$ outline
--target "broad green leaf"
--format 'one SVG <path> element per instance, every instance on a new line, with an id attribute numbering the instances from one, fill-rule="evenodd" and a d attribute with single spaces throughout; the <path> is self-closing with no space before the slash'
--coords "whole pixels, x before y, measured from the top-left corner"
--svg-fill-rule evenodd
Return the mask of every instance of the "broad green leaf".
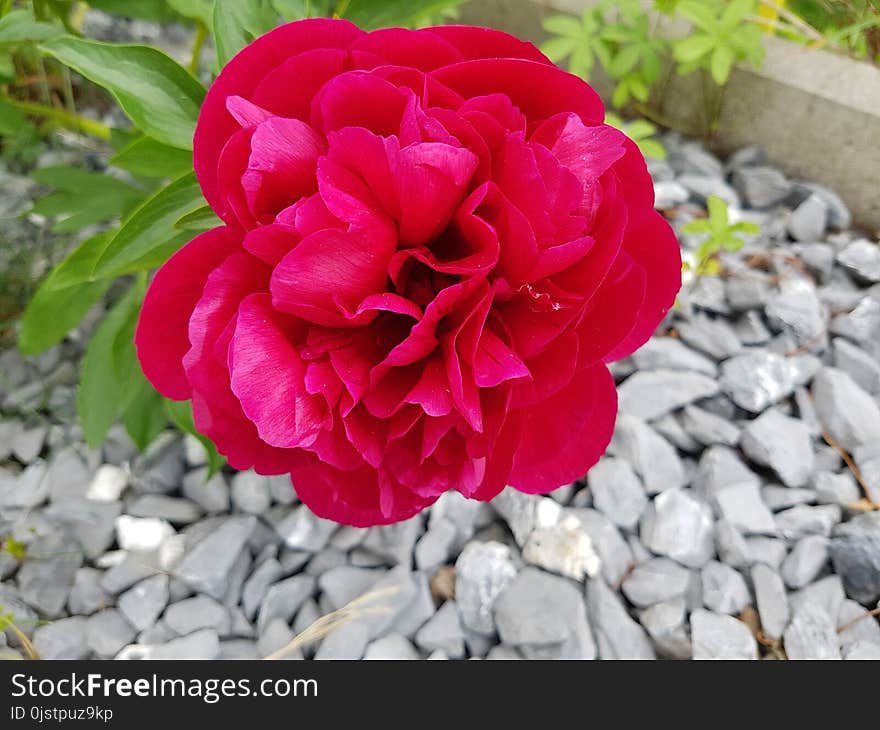
<path id="1" fill-rule="evenodd" d="M 209 206 L 205 205 L 181 217 L 175 222 L 173 227 L 177 230 L 200 231 L 206 231 L 224 224 Z"/>
<path id="2" fill-rule="evenodd" d="M 685 0 L 680 2 L 677 9 L 679 14 L 697 26 L 711 32 L 715 32 L 719 27 L 720 23 L 717 15 L 718 5 L 714 2 L 707 2 L 707 0 Z"/>
<path id="3" fill-rule="evenodd" d="M 77 409 L 86 441 L 91 448 L 97 448 L 118 416 L 120 408 L 120 389 L 114 365 L 113 350 L 117 336 L 139 305 L 139 287 L 134 285 L 110 310 L 93 335 L 83 360 L 80 382 L 77 392 Z"/>
<path id="4" fill-rule="evenodd" d="M 209 477 L 221 469 L 226 460 L 218 453 L 213 443 L 206 437 L 198 432 L 195 427 L 190 401 L 179 401 L 165 400 L 165 408 L 170 419 L 180 430 L 193 436 L 204 446 L 208 459 Z"/>
<path id="5" fill-rule="evenodd" d="M 403 26 L 414 27 L 436 16 L 452 10 L 462 4 L 465 0 L 422 0 L 418 3 L 411 0 L 351 0 L 343 16 L 367 30 L 384 27 Z"/>
<path id="6" fill-rule="evenodd" d="M 212 22 L 213 4 L 213 0 L 166 0 L 167 4 L 175 11 L 181 15 L 192 20 L 197 20 L 204 24 L 206 27 L 210 28 Z"/>
<path id="7" fill-rule="evenodd" d="M 117 276 L 126 273 L 148 269 L 163 263 L 173 253 L 193 237 L 190 231 L 174 231 L 174 224 L 183 216 L 206 205 L 194 173 L 188 173 L 160 190 L 145 202 L 127 219 L 99 257 L 93 272 L 96 277 Z"/>
<path id="8" fill-rule="evenodd" d="M 66 36 L 40 45 L 46 52 L 112 93 L 128 116 L 137 127 L 160 142 L 184 149 L 191 149 L 194 129 L 205 90 L 197 80 L 171 58 L 156 49 L 144 46 L 108 44 Z"/>
<path id="9" fill-rule="evenodd" d="M 727 205 L 722 198 L 714 195 L 710 195 L 707 201 L 709 216 L 710 221 L 714 223 L 721 223 L 726 227 L 728 220 L 728 216 Z"/>
<path id="10" fill-rule="evenodd" d="M 63 35 L 65 31 L 60 26 L 48 23 L 36 21 L 28 10 L 19 9 L 9 12 L 0 19 L 0 47 L 28 42 L 40 42 Z"/>
<path id="11" fill-rule="evenodd" d="M 723 28 L 728 31 L 734 30 L 738 24 L 742 23 L 745 17 L 750 14 L 757 14 L 756 4 L 755 0 L 729 0 L 721 16 L 720 23 Z"/>
<path id="12" fill-rule="evenodd" d="M 192 154 L 185 150 L 163 144 L 148 136 L 144 136 L 135 140 L 125 147 L 110 160 L 110 164 L 128 171 L 135 175 L 157 178 L 175 178 L 182 175 L 192 168 Z"/>
<path id="13" fill-rule="evenodd" d="M 29 123 L 26 118 L 15 106 L 0 98 L 0 135 L 5 136 L 14 136 L 18 134 L 23 127 L 29 125 Z"/>
<path id="14" fill-rule="evenodd" d="M 144 378 L 137 357 L 134 341 L 134 337 L 139 314 L 139 307 L 133 307 L 129 312 L 127 318 L 120 326 L 113 341 L 111 355 L 117 387 L 117 394 L 120 411 L 124 411 L 139 392 Z"/>
<path id="15" fill-rule="evenodd" d="M 714 51 L 711 58 L 710 71 L 714 81 L 720 86 L 724 85 L 729 78 L 734 58 L 734 53 L 728 46 L 719 46 Z"/>
<path id="16" fill-rule="evenodd" d="M 108 280 L 102 281 L 86 282 L 59 289 L 51 287 L 51 274 L 38 288 L 29 302 L 21 320 L 21 329 L 19 339 L 19 350 L 26 356 L 35 355 L 62 340 L 80 321 L 94 304 L 101 299 L 112 282 Z"/>
<path id="17" fill-rule="evenodd" d="M 105 248 L 113 232 L 105 231 L 85 240 L 54 268 L 45 281 L 45 284 L 49 290 L 56 291 L 61 290 L 93 280 L 92 273 L 98 258 Z"/>
<path id="18" fill-rule="evenodd" d="M 166 23 L 176 19 L 167 0 L 89 0 L 88 4 L 92 7 L 111 14 L 160 23 Z"/>
<path id="19" fill-rule="evenodd" d="M 682 39 L 676 42 L 673 47 L 673 55 L 677 61 L 685 63 L 690 63 L 699 59 L 714 48 L 716 43 L 715 39 L 707 35 L 701 34 L 697 34 Z"/>
<path id="20" fill-rule="evenodd" d="M 584 35 L 584 28 L 581 22 L 577 19 L 571 16 L 565 15 L 555 15 L 546 18 L 543 22 L 543 28 L 548 32 L 560 36 L 576 39 L 581 39 Z"/>
<path id="21" fill-rule="evenodd" d="M 215 0 L 213 15 L 214 40 L 217 53 L 218 66 L 222 67 L 237 53 L 257 37 L 274 28 L 277 23 L 277 14 L 269 0 Z"/>
<path id="22" fill-rule="evenodd" d="M 571 54 L 578 46 L 579 41 L 575 39 L 566 37 L 555 37 L 542 44 L 541 49 L 544 54 L 554 62 L 558 62 Z"/>
<path id="23" fill-rule="evenodd" d="M 53 231 L 60 232 L 78 231 L 87 226 L 123 216 L 129 212 L 145 196 L 142 191 L 112 176 L 79 168 L 58 166 L 38 169 L 30 176 L 37 182 L 57 189 L 57 191 L 41 198 L 32 206 L 32 213 L 58 219 L 53 227 Z"/>
<path id="24" fill-rule="evenodd" d="M 632 70 L 638 62 L 640 54 L 640 50 L 638 46 L 634 45 L 629 45 L 621 48 L 614 57 L 607 71 L 612 78 L 620 79 Z"/>
<path id="25" fill-rule="evenodd" d="M 273 6 L 285 21 L 291 21 L 309 17 L 318 17 L 331 15 L 330 6 L 330 0 L 272 0 Z"/>
<path id="26" fill-rule="evenodd" d="M 129 436 L 140 451 L 144 451 L 149 445 L 164 429 L 168 422 L 168 417 L 164 406 L 165 400 L 151 385 L 138 370 L 137 374 L 138 378 L 136 389 L 122 414 L 122 421 Z"/>

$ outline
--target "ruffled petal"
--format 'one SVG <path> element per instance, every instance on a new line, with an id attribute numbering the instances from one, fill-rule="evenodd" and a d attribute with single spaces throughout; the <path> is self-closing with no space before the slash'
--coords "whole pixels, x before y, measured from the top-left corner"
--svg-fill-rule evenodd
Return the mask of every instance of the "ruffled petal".
<path id="1" fill-rule="evenodd" d="M 555 395 L 541 403 L 519 412 L 523 420 L 522 433 L 510 476 L 510 484 L 521 491 L 529 493 L 545 493 L 583 477 L 604 452 L 612 436 L 617 408 L 617 397 L 614 381 L 606 366 L 601 363 L 580 369 L 569 384 Z"/>
<path id="2" fill-rule="evenodd" d="M 202 295 L 205 284 L 212 271 L 221 264 L 236 247 L 237 238 L 229 229 L 222 227 L 200 234 L 170 258 L 157 272 L 145 296 L 135 335 L 135 343 L 140 363 L 146 377 L 164 396 L 178 401 L 191 397 L 191 388 L 183 366 L 183 358 L 191 346 L 188 331 L 190 316 Z"/>

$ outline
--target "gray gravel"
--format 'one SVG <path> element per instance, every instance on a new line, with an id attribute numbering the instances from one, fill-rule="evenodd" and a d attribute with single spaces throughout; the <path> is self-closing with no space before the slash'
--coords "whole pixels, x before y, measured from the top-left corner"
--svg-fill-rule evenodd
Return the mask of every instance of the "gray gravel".
<path id="1" fill-rule="evenodd" d="M 447 493 L 428 511 L 396 526 L 350 529 L 316 517 L 298 501 L 286 478 L 225 470 L 209 476 L 198 442 L 169 432 L 141 456 L 118 427 L 99 451 L 88 450 L 71 418 L 77 361 L 97 316 L 60 345 L 29 361 L 12 350 L 0 352 L 0 537 L 24 544 L 25 559 L 0 552 L 0 599 L 45 658 L 259 658 L 277 650 L 320 617 L 376 589 L 384 610 L 360 616 L 289 658 L 447 659 L 470 658 L 880 658 L 880 622 L 864 615 L 880 601 L 880 518 L 864 497 L 880 501 L 880 251 L 876 242 L 848 229 L 849 213 L 834 192 L 785 177 L 751 147 L 735 153 L 725 165 L 697 144 L 668 134 L 669 159 L 651 163 L 658 201 L 676 228 L 703 213 L 706 194 L 721 194 L 729 201 L 731 220 L 753 220 L 763 226 L 741 252 L 721 255 L 725 276 L 686 280 L 677 305 L 644 349 L 613 367 L 622 406 L 609 451 L 588 476 L 545 497 L 505 490 L 488 506 Z M 825 437 L 852 457 L 860 473 L 860 483 Z M 12 631 L 6 631 L 4 651 L 22 651 Z M 701 241 L 681 234 L 686 257 Z"/>

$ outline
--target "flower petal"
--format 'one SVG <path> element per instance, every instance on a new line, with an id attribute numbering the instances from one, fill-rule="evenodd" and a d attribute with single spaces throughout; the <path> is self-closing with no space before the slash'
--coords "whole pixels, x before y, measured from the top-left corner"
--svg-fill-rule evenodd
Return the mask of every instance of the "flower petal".
<path id="1" fill-rule="evenodd" d="M 200 234 L 170 258 L 156 273 L 145 297 L 135 335 L 135 343 L 140 362 L 147 379 L 166 397 L 177 400 L 188 399 L 191 395 L 191 388 L 183 366 L 183 358 L 190 347 L 188 329 L 190 316 L 202 294 L 209 275 L 236 247 L 236 237 L 228 228 L 220 227 Z"/>
<path id="2" fill-rule="evenodd" d="M 521 491 L 529 493 L 545 493 L 583 477 L 604 452 L 612 436 L 617 407 L 617 396 L 613 379 L 605 365 L 600 363 L 579 370 L 567 386 L 552 397 L 537 405 L 520 412 L 523 420 L 522 436 L 515 456 L 509 483 Z"/>

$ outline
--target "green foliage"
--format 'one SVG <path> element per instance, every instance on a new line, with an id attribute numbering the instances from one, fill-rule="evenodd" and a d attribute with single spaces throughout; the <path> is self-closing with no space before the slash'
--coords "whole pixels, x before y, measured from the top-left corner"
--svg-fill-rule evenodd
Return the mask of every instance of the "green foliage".
<path id="1" fill-rule="evenodd" d="M 691 35 L 677 41 L 673 47 L 673 54 L 679 65 L 679 73 L 689 73 L 697 69 L 707 69 L 716 83 L 721 86 L 727 83 L 733 63 L 746 60 L 756 66 L 761 64 L 764 54 L 761 28 L 747 19 L 757 16 L 758 0 L 683 0 L 677 6 L 677 12 L 693 24 Z"/>
<path id="2" fill-rule="evenodd" d="M 27 546 L 22 542 L 13 538 L 11 535 L 6 537 L 0 547 L 0 551 L 5 552 L 13 558 L 22 562 L 27 556 Z M 0 616 L 0 630 L 2 630 L 2 622 L 7 621 L 6 617 Z"/>
<path id="3" fill-rule="evenodd" d="M 110 160 L 110 164 L 128 171 L 134 175 L 152 178 L 173 178 L 181 176 L 192 168 L 192 156 L 190 152 L 163 144 L 148 136 L 143 136 L 136 139 L 122 149 Z"/>
<path id="4" fill-rule="evenodd" d="M 59 232 L 78 231 L 88 226 L 124 216 L 143 198 L 143 191 L 118 179 L 96 172 L 92 172 L 79 168 L 58 166 L 39 169 L 32 173 L 31 178 L 45 186 L 54 187 L 57 191 L 37 200 L 31 211 L 56 220 L 52 231 Z"/>
<path id="5" fill-rule="evenodd" d="M 703 234 L 705 238 L 695 252 L 697 274 L 712 274 L 718 271 L 717 254 L 724 250 L 735 252 L 741 249 L 746 242 L 738 234 L 754 235 L 760 232 L 760 228 L 757 224 L 750 222 L 729 223 L 727 204 L 718 196 L 710 196 L 708 200 L 708 218 L 692 220 L 681 228 L 684 233 Z"/>
<path id="6" fill-rule="evenodd" d="M 197 431 L 194 424 L 191 405 L 190 401 L 178 401 L 164 400 L 165 410 L 172 423 L 182 431 L 195 437 L 205 448 L 208 462 L 209 478 L 223 467 L 225 460 L 217 451 L 213 443 Z"/>
<path id="7" fill-rule="evenodd" d="M 277 16 L 275 8 L 269 0 L 215 0 L 213 12 L 213 30 L 218 64 L 221 68 L 239 51 L 256 38 L 277 25 Z"/>
<path id="8" fill-rule="evenodd" d="M 620 130 L 636 143 L 641 151 L 646 157 L 654 159 L 665 159 L 667 154 L 666 150 L 662 143 L 654 138 L 658 128 L 649 121 L 642 119 L 636 119 L 629 121 L 625 121 L 617 115 L 612 113 L 607 113 L 605 123 Z"/>
<path id="9" fill-rule="evenodd" d="M 128 273 L 150 269 L 160 265 L 193 236 L 190 231 L 175 231 L 174 224 L 183 216 L 202 207 L 205 201 L 194 175 L 190 172 L 161 189 L 141 205 L 123 224 L 98 257 L 92 273 L 96 277 L 113 277 Z"/>
<path id="10" fill-rule="evenodd" d="M 194 129 L 205 90 L 203 86 L 175 61 L 157 49 L 145 46 L 108 44 L 71 37 L 64 37 L 42 44 L 41 48 L 58 60 L 112 93 L 122 108 L 138 128 L 158 141 L 174 147 L 191 150 Z"/>

